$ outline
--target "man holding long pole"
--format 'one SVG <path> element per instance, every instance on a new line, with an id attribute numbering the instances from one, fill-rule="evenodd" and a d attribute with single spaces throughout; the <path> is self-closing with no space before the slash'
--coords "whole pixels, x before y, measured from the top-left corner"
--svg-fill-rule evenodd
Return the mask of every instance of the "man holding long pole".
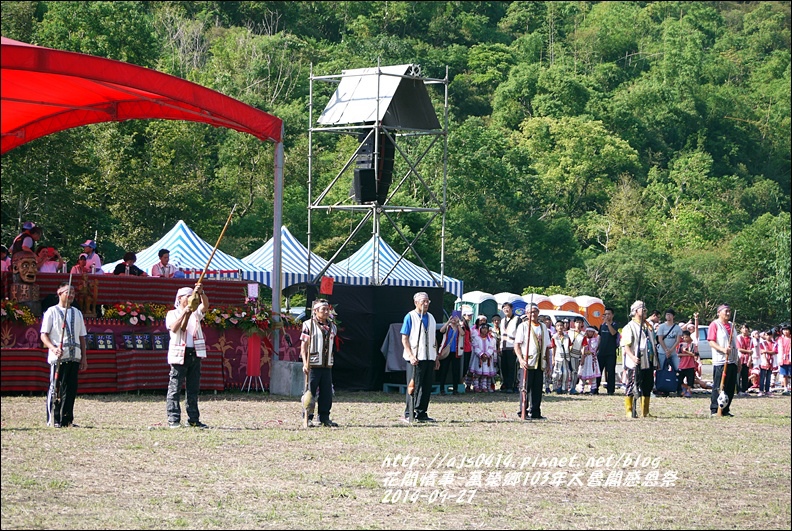
<path id="1" fill-rule="evenodd" d="M 87 332 L 82 312 L 71 306 L 75 296 L 75 291 L 71 284 L 64 282 L 59 286 L 57 293 L 59 300 L 58 304 L 49 308 L 42 317 L 40 337 L 45 347 L 49 349 L 47 362 L 51 365 L 50 374 L 51 385 L 47 397 L 47 425 L 58 428 L 73 426 L 74 413 L 73 408 L 77 393 L 78 373 L 87 369 L 86 338 Z"/>
<path id="2" fill-rule="evenodd" d="M 544 385 L 544 369 L 548 366 L 551 355 L 550 335 L 545 325 L 538 320 L 539 314 L 539 307 L 531 302 L 526 309 L 530 318 L 522 323 L 517 328 L 514 343 L 514 348 L 521 372 L 521 382 L 522 392 L 520 417 L 525 420 L 528 405 L 525 401 L 530 400 L 530 419 L 535 420 L 543 420 L 547 417 L 541 416 L 541 402 Z"/>
<path id="3" fill-rule="evenodd" d="M 721 304 L 717 310 L 717 318 L 709 325 L 707 339 L 712 349 L 713 381 L 710 410 L 712 416 L 721 416 L 732 417 L 730 406 L 733 397 L 739 369 L 739 357 L 733 333 L 734 325 L 730 320 L 731 316 L 731 310 L 728 304 Z M 720 398 L 722 394 L 726 395 Z"/>
<path id="4" fill-rule="evenodd" d="M 637 300 L 631 305 L 630 312 L 631 320 L 623 329 L 621 343 L 623 347 L 624 359 L 624 365 L 627 371 L 627 385 L 625 391 L 625 409 L 627 418 L 633 418 L 637 416 L 638 402 L 639 397 L 642 417 L 648 417 L 651 392 L 653 385 L 653 353 L 649 346 L 654 344 L 654 333 L 645 321 L 646 313 L 646 307 L 643 301 Z"/>

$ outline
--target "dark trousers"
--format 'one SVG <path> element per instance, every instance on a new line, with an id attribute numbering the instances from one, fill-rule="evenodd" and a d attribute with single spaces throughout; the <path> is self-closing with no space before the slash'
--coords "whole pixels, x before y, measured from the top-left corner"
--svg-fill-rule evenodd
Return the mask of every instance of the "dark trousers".
<path id="1" fill-rule="evenodd" d="M 414 366 L 408 362 L 406 366 L 406 380 L 408 387 L 410 382 L 414 378 L 414 391 L 413 393 L 415 418 L 421 418 L 427 416 L 428 407 L 431 395 L 434 378 L 435 361 L 418 361 L 418 364 Z M 409 403 L 410 397 L 408 393 L 406 399 L 405 418 L 409 418 Z"/>
<path id="2" fill-rule="evenodd" d="M 515 386 L 515 382 L 517 366 L 517 359 L 515 354 L 513 348 L 504 348 L 501 353 L 500 364 L 502 375 L 501 390 L 512 390 Z"/>
<path id="3" fill-rule="evenodd" d="M 616 376 L 615 372 L 616 360 L 616 353 L 605 353 L 603 354 L 598 354 L 598 361 L 602 375 L 607 376 L 606 377 L 606 387 L 608 395 L 613 395 L 615 392 L 615 386 Z M 597 390 L 601 389 L 601 382 L 604 377 L 601 376 L 596 379 Z"/>
<path id="4" fill-rule="evenodd" d="M 750 380 L 749 378 L 750 370 L 747 364 L 743 364 L 741 367 L 739 381 L 739 392 L 748 392 L 751 386 Z"/>
<path id="5" fill-rule="evenodd" d="M 58 374 L 57 383 L 55 379 L 56 364 L 51 365 L 50 374 L 50 386 L 47 397 L 47 424 L 51 426 L 53 422 L 64 427 L 72 424 L 74 417 L 73 409 L 77 393 L 78 383 L 79 362 L 73 361 L 60 363 Z M 54 404 L 54 419 L 51 418 L 53 411 L 53 404 L 56 384 L 59 386 L 59 401 Z"/>
<path id="6" fill-rule="evenodd" d="M 332 406 L 332 368 L 311 367 L 310 371 L 309 382 L 309 388 L 312 395 L 316 397 L 319 417 L 320 422 L 326 422 L 330 420 L 330 413 Z"/>
<path id="7" fill-rule="evenodd" d="M 728 364 L 726 370 L 726 377 L 723 391 L 724 390 L 728 398 L 727 404 L 722 410 L 723 414 L 729 413 L 731 402 L 733 398 L 737 379 L 738 372 L 736 364 Z M 723 365 L 713 366 L 713 380 L 710 409 L 711 413 L 717 413 L 718 409 L 718 405 L 717 400 L 721 389 L 720 385 L 724 369 Z"/>
<path id="8" fill-rule="evenodd" d="M 169 422 L 181 422 L 180 396 L 181 387 L 184 382 L 186 393 L 186 410 L 189 422 L 199 422 L 200 416 L 198 405 L 198 398 L 201 370 L 201 358 L 197 357 L 195 348 L 186 347 L 184 362 L 182 365 L 172 364 L 169 376 L 169 381 L 166 400 L 166 408 Z"/>
<path id="9" fill-rule="evenodd" d="M 461 368 L 460 367 L 461 357 L 460 359 L 453 353 L 448 355 L 445 359 L 441 360 L 438 377 L 441 388 L 441 394 L 445 394 L 445 386 L 448 382 L 448 374 L 450 369 L 453 388 L 453 393 L 458 394 L 458 385 L 460 381 Z"/>
<path id="10" fill-rule="evenodd" d="M 680 369 L 679 374 L 679 380 L 680 385 L 684 380 L 688 387 L 692 390 L 694 386 L 695 380 L 695 368 L 688 368 L 686 369 Z"/>
<path id="11" fill-rule="evenodd" d="M 635 396 L 635 386 L 638 386 L 639 396 L 650 397 L 651 395 L 654 383 L 654 371 L 652 367 L 645 369 L 627 369 L 627 384 L 625 390 L 625 396 Z"/>
<path id="12" fill-rule="evenodd" d="M 463 365 L 460 376 L 460 381 L 464 383 L 464 378 L 467 374 L 469 370 L 470 366 L 470 362 L 472 353 L 471 351 L 465 351 L 463 354 Z"/>
<path id="13" fill-rule="evenodd" d="M 519 370 L 522 375 L 521 387 L 527 391 L 524 400 L 521 393 L 522 406 L 530 416 L 532 418 L 541 418 L 541 402 L 543 390 L 543 383 L 544 371 L 537 369 Z M 526 402 L 530 400 L 530 408 Z M 522 416 L 522 409 L 520 413 Z"/>

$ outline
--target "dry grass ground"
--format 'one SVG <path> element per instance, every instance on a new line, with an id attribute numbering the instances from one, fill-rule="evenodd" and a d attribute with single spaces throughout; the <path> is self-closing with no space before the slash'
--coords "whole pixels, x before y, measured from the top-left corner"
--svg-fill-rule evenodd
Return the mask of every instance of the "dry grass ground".
<path id="1" fill-rule="evenodd" d="M 2 397 L 2 529 L 15 529 L 344 528 L 429 528 L 502 529 L 535 528 L 647 529 L 664 528 L 790 529 L 790 397 L 734 399 L 734 418 L 709 418 L 708 397 L 652 399 L 652 419 L 625 420 L 622 395 L 589 397 L 547 396 L 542 406 L 547 422 L 519 422 L 515 395 L 433 397 L 430 412 L 438 423 L 409 426 L 398 421 L 404 400 L 397 394 L 338 392 L 332 416 L 342 427 L 302 429 L 297 400 L 250 393 L 203 394 L 200 403 L 203 419 L 212 429 L 167 429 L 164 395 L 104 395 L 79 397 L 75 406 L 77 427 L 57 430 L 44 426 L 44 398 L 39 396 Z M 647 459 L 649 466 L 627 467 L 606 461 L 627 453 Z M 640 486 L 654 470 L 669 486 Z M 614 481 L 621 471 L 622 486 L 596 486 L 597 479 Z M 480 467 L 451 468 L 465 455 Z M 403 465 L 397 454 L 410 456 L 412 467 Z M 637 477 L 639 486 L 624 486 Z"/>

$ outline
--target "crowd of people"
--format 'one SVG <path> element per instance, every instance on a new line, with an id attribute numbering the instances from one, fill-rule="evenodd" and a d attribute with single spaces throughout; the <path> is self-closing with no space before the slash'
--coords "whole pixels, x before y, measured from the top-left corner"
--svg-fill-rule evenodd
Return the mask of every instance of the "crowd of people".
<path id="1" fill-rule="evenodd" d="M 78 255 L 77 262 L 69 269 L 67 265 L 68 260 L 64 259 L 55 247 L 46 245 L 40 243 L 43 233 L 41 227 L 32 222 L 24 222 L 20 233 L 13 241 L 10 249 L 5 246 L 0 246 L 0 265 L 3 271 L 12 271 L 12 257 L 17 253 L 25 251 L 35 254 L 38 273 L 66 273 L 67 271 L 73 275 L 99 275 L 104 274 L 102 267 L 102 258 L 97 252 L 97 245 L 95 240 L 89 239 L 79 246 L 82 252 Z M 161 248 L 158 253 L 159 261 L 151 267 L 150 274 L 135 265 L 138 256 L 133 252 L 126 252 L 121 261 L 114 267 L 113 275 L 126 275 L 147 277 L 178 278 L 186 278 L 184 270 L 169 263 L 170 259 L 170 250 Z"/>
<path id="2" fill-rule="evenodd" d="M 662 321 L 660 311 L 648 312 L 642 301 L 635 301 L 630 310 L 630 321 L 621 328 L 614 321 L 614 308 L 606 307 L 599 327 L 587 326 L 582 316 L 553 322 L 550 316 L 541 316 L 537 305 L 529 305 L 524 315 L 516 317 L 512 303 L 502 304 L 500 313 L 489 319 L 481 314 L 474 319 L 470 307 L 456 312 L 441 326 L 437 365 L 440 394 L 446 394 L 449 385 L 455 395 L 460 384 L 470 393 L 521 393 L 520 417 L 542 418 L 540 406 L 542 394 L 615 394 L 617 386 L 624 389 L 627 416 L 649 416 L 650 398 L 674 396 L 692 398 L 695 388 L 711 392 L 711 413 L 731 416 L 729 405 L 734 395 L 744 397 L 756 391 L 758 397 L 769 396 L 774 388 L 781 395 L 790 395 L 790 324 L 764 331 L 751 330 L 746 326 L 732 332 L 731 309 L 725 304 L 716 309 L 718 317 L 708 326 L 705 342 L 712 352 L 713 382 L 703 381 L 699 350 L 698 313 L 686 322 L 678 322 L 673 307 L 667 310 Z M 728 399 L 726 407 L 718 407 L 721 390 Z M 622 362 L 622 374 L 615 374 L 618 357 Z M 457 383 L 460 363 L 465 371 Z"/>

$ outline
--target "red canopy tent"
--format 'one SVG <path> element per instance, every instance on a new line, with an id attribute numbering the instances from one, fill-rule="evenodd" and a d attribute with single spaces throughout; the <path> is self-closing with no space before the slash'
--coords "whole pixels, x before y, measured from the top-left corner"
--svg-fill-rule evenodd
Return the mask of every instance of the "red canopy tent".
<path id="1" fill-rule="evenodd" d="M 273 317 L 280 313 L 280 241 L 282 218 L 283 121 L 278 118 L 218 92 L 174 76 L 116 60 L 31 45 L 2 37 L 0 53 L 0 127 L 2 134 L 2 153 L 48 134 L 87 124 L 135 119 L 165 119 L 201 122 L 250 134 L 262 140 L 276 143 L 274 178 L 275 196 L 273 231 L 277 252 L 273 259 Z"/>
<path id="2" fill-rule="evenodd" d="M 266 141 L 281 142 L 282 120 L 225 95 L 180 78 L 124 62 L 93 56 L 31 45 L 2 37 L 0 60 L 2 64 L 2 118 L 2 153 L 30 141 L 48 134 L 83 125 L 102 122 L 152 118 L 196 121 L 229 128 L 250 134 Z"/>

